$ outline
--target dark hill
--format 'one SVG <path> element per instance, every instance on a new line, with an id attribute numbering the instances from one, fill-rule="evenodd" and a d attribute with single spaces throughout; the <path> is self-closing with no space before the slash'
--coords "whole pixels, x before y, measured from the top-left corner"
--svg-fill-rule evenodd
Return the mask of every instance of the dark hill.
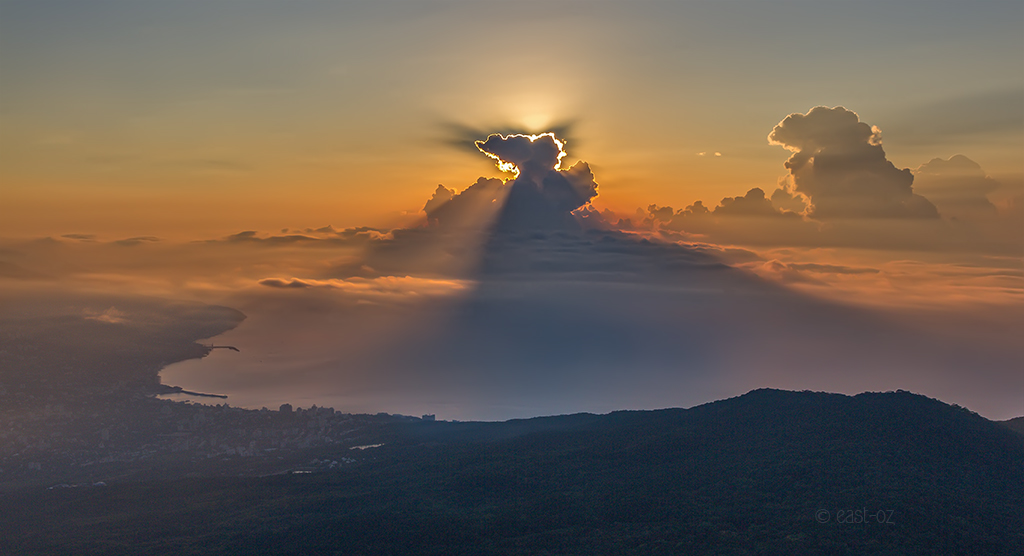
<path id="1" fill-rule="evenodd" d="M 1023 435 L 1024 435 L 1024 416 L 1000 422 L 1005 426 Z"/>
<path id="2" fill-rule="evenodd" d="M 392 554 L 1024 554 L 1024 438 L 963 408 L 905 392 L 849 395 L 759 390 L 738 397 L 685 410 L 627 411 L 598 416 L 585 414 L 495 423 L 407 422 L 387 426 L 368 460 L 339 470 L 258 478 L 205 478 L 112 485 L 105 488 L 24 491 L 8 494 L 0 521 L 2 553 Z M 346 452 L 319 454 L 340 459 Z"/>

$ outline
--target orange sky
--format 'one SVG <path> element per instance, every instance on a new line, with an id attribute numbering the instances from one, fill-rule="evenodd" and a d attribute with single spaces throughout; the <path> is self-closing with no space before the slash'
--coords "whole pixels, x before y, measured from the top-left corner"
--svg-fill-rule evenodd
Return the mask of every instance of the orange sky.
<path id="1" fill-rule="evenodd" d="M 1020 9 L 1001 3 L 984 10 L 863 4 L 856 9 L 805 10 L 798 4 L 751 4 L 739 12 L 712 4 L 662 5 L 629 11 L 618 5 L 530 4 L 513 16 L 488 3 L 450 2 L 425 11 L 391 11 L 386 6 L 344 7 L 309 1 L 296 10 L 227 2 L 214 7 L 105 2 L 90 7 L 53 3 L 7 2 L 3 4 L 0 95 L 0 235 L 25 237 L 81 233 L 196 238 L 250 229 L 315 226 L 393 225 L 419 209 L 438 183 L 461 190 L 481 176 L 499 175 L 486 160 L 451 145 L 451 123 L 487 132 L 511 127 L 539 133 L 552 124 L 571 122 L 567 161 L 590 161 L 602 184 L 598 206 L 627 211 L 653 203 L 681 208 L 700 198 L 709 205 L 752 188 L 774 189 L 789 153 L 766 142 L 765 136 L 785 115 L 820 105 L 844 105 L 882 129 L 886 151 L 896 166 L 915 168 L 933 158 L 965 154 L 1011 189 L 1022 187 L 1024 135 L 1018 103 L 1024 82 L 1018 63 Z"/>

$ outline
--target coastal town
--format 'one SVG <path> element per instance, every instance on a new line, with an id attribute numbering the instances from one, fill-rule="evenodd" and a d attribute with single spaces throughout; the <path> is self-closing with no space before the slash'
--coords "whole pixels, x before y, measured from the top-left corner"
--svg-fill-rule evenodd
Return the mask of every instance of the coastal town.
<path id="1" fill-rule="evenodd" d="M 223 403 L 213 405 L 171 400 L 125 388 L 109 388 L 41 398 L 0 390 L 0 480 L 0 485 L 40 484 L 83 485 L 103 484 L 115 480 L 173 475 L 254 475 L 334 469 L 367 459 L 386 435 L 389 424 L 433 419 L 432 415 L 413 417 L 382 413 L 374 415 L 349 414 L 326 407 L 294 408 L 287 403 L 276 409 L 243 409 Z"/>

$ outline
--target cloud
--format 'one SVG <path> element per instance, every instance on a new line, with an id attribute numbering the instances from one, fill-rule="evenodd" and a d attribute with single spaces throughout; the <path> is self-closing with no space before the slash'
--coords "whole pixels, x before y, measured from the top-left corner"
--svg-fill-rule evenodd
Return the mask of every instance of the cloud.
<path id="1" fill-rule="evenodd" d="M 337 290 L 367 298 L 450 295 L 463 290 L 467 287 L 467 281 L 423 278 L 410 276 L 384 276 L 370 279 L 356 277 L 347 280 L 333 279 L 266 278 L 258 281 L 260 285 L 281 289 L 308 289 L 317 288 Z"/>
<path id="2" fill-rule="evenodd" d="M 828 285 L 823 281 L 810 276 L 793 265 L 785 263 L 779 260 L 773 259 L 762 263 L 752 268 L 753 271 L 759 275 L 773 280 L 778 282 L 790 284 L 804 284 L 824 286 Z"/>
<path id="3" fill-rule="evenodd" d="M 138 245 L 144 243 L 151 243 L 158 242 L 161 240 L 154 236 L 136 236 L 138 237 L 133 237 L 115 241 L 113 243 L 117 245 L 126 246 L 133 246 Z"/>
<path id="4" fill-rule="evenodd" d="M 956 155 L 947 160 L 936 158 L 921 166 L 915 172 L 915 190 L 928 197 L 937 207 L 942 215 L 963 219 L 972 219 L 992 217 L 998 212 L 986 195 L 999 188 L 999 183 L 988 176 L 977 163 L 962 155 Z"/>
<path id="5" fill-rule="evenodd" d="M 232 243 L 250 242 L 261 243 L 278 243 L 276 244 L 303 242 L 309 242 L 318 241 L 319 238 L 298 234 L 293 234 L 282 236 L 259 237 L 258 231 L 243 231 L 226 237 L 224 241 Z"/>
<path id="6" fill-rule="evenodd" d="M 329 225 L 317 229 L 307 228 L 301 233 L 287 233 L 287 229 L 282 231 L 287 235 L 273 235 L 263 236 L 257 231 L 243 231 L 215 240 L 206 240 L 205 243 L 250 244 L 272 246 L 282 246 L 298 244 L 303 244 L 329 246 L 341 246 L 362 245 L 370 242 L 384 240 L 390 237 L 391 231 L 367 227 L 356 227 L 337 230 Z M 133 238 L 125 241 L 144 240 L 148 238 Z"/>
<path id="7" fill-rule="evenodd" d="M 908 169 L 898 169 L 885 158 L 879 130 L 860 121 L 857 114 L 844 108 L 815 107 L 806 114 L 790 114 L 771 131 L 769 141 L 795 152 L 785 164 L 790 173 L 768 197 L 762 188 L 751 188 L 743 196 L 725 197 L 713 208 L 699 200 L 678 211 L 653 203 L 631 215 L 621 215 L 605 210 L 601 215 L 606 227 L 627 231 L 652 232 L 672 241 L 721 243 L 726 245 L 769 246 L 834 247 L 945 252 L 1019 253 L 1024 222 L 1024 196 L 1018 195 L 1022 187 L 1013 181 L 1004 186 L 988 177 L 978 164 L 961 155 L 927 162 L 913 173 Z"/>
<path id="8" fill-rule="evenodd" d="M 772 201 L 766 198 L 763 190 L 759 188 L 752 188 L 743 196 L 723 198 L 719 204 L 711 210 L 698 200 L 684 209 L 676 211 L 670 206 L 648 205 L 647 210 L 637 209 L 635 222 L 631 219 L 619 219 L 615 227 L 625 230 L 640 230 L 686 232 L 701 234 L 711 233 L 724 227 L 734 226 L 727 222 L 742 217 L 755 217 L 759 220 L 766 218 L 776 219 L 781 218 L 791 222 L 791 226 L 805 226 L 800 214 L 794 211 L 777 208 Z M 610 215 L 605 219 L 610 222 L 616 222 L 614 215 Z"/>
<path id="9" fill-rule="evenodd" d="M 549 172 L 557 169 L 566 155 L 563 142 L 557 139 L 552 132 L 539 135 L 490 135 L 484 140 L 476 142 L 476 146 L 486 155 L 496 160 L 501 171 L 514 172 L 517 176 L 526 176 L 535 181 L 540 180 Z"/>
<path id="10" fill-rule="evenodd" d="M 426 213 L 429 223 L 447 229 L 476 229 L 483 225 L 492 223 L 501 207 L 506 191 L 505 183 L 499 179 L 489 179 L 481 177 L 472 185 L 459 193 L 440 184 L 422 210 Z"/>
<path id="11" fill-rule="evenodd" d="M 820 106 L 812 109 L 806 114 L 795 113 L 788 116 L 774 128 L 768 137 L 770 143 L 782 146 L 794 152 L 785 165 L 790 170 L 796 192 L 806 195 L 813 205 L 807 214 L 818 219 L 849 218 L 937 218 L 938 212 L 932 203 L 912 190 L 913 176 L 909 169 L 898 169 L 888 161 L 882 148 L 880 130 L 860 121 L 857 114 L 842 107 L 829 108 Z"/>
<path id="12" fill-rule="evenodd" d="M 431 197 L 424 206 L 423 211 L 430 217 L 437 209 L 451 201 L 455 194 L 455 190 L 449 190 L 440 183 Z"/>
<path id="13" fill-rule="evenodd" d="M 844 265 L 825 264 L 813 263 L 790 263 L 788 266 L 797 270 L 831 274 L 876 274 L 880 271 L 874 268 L 862 267 L 852 267 Z"/>
<path id="14" fill-rule="evenodd" d="M 269 287 L 286 289 L 284 288 L 292 288 L 299 289 L 313 287 L 315 286 L 307 281 L 291 278 L 293 279 L 266 278 L 268 279 L 263 279 L 258 282 L 261 285 Z"/>
<path id="15" fill-rule="evenodd" d="M 797 217 L 798 215 L 792 212 L 784 212 L 775 207 L 772 201 L 766 198 L 763 190 L 759 188 L 752 188 L 743 197 L 729 197 L 723 198 L 718 207 L 714 209 L 714 214 L 719 215 L 760 216 L 786 216 Z"/>
<path id="16" fill-rule="evenodd" d="M 496 160 L 500 170 L 516 173 L 516 178 L 508 185 L 509 191 L 495 228 L 500 232 L 509 232 L 539 230 L 579 230 L 582 226 L 571 213 L 590 202 L 598 193 L 598 187 L 588 163 L 581 162 L 566 170 L 560 170 L 561 159 L 565 156 L 564 145 L 552 132 L 538 135 L 492 135 L 477 143 L 477 147 L 486 155 Z"/>
<path id="17" fill-rule="evenodd" d="M 481 137 L 488 137 L 492 135 L 507 136 L 521 135 L 526 136 L 537 133 L 537 129 L 528 129 L 522 125 L 508 124 L 495 126 L 487 128 L 468 126 L 463 124 L 451 122 L 445 122 L 441 124 L 445 131 L 444 143 L 474 154 L 479 154 L 477 143 Z M 580 140 L 574 136 L 575 120 L 563 120 L 544 126 L 544 131 L 552 134 L 564 141 L 570 141 L 575 145 L 579 145 Z"/>
<path id="18" fill-rule="evenodd" d="M 85 319 L 112 324 L 122 324 L 128 322 L 127 313 L 119 310 L 115 307 L 111 307 L 106 310 L 101 312 L 89 309 L 85 309 L 83 312 Z"/>
<path id="19" fill-rule="evenodd" d="M 777 259 L 772 259 L 752 265 L 744 265 L 749 269 L 761 276 L 779 282 L 789 284 L 802 284 L 818 286 L 831 286 L 832 284 L 821 275 L 870 275 L 879 274 L 879 269 L 867 267 L 855 267 L 844 265 L 813 263 L 788 262 Z"/>
<path id="20" fill-rule="evenodd" d="M 800 214 L 805 212 L 808 206 L 808 200 L 803 194 L 793 191 L 789 188 L 784 186 L 776 189 L 771 196 L 771 204 L 775 207 L 781 210 Z"/>

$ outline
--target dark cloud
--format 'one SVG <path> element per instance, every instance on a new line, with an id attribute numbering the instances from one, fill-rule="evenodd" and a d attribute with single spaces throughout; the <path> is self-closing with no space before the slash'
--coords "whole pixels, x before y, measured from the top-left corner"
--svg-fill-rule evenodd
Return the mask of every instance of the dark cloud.
<path id="1" fill-rule="evenodd" d="M 291 279 L 287 280 L 283 279 L 264 279 L 257 282 L 261 285 L 276 288 L 306 288 L 311 286 L 308 282 L 298 279 Z"/>
<path id="2" fill-rule="evenodd" d="M 977 163 L 962 155 L 956 155 L 947 160 L 936 158 L 921 166 L 915 172 L 915 190 L 932 201 L 943 215 L 962 219 L 993 217 L 998 212 L 986 195 L 999 188 L 999 184 L 987 175 Z"/>
<path id="3" fill-rule="evenodd" d="M 423 208 L 429 223 L 448 229 L 474 229 L 493 222 L 500 208 L 506 192 L 505 183 L 499 179 L 489 179 L 481 177 L 472 185 L 458 194 L 454 189 L 447 189 L 443 185 L 439 185 L 430 199 Z"/>
<path id="4" fill-rule="evenodd" d="M 502 170 L 518 173 L 516 179 L 508 185 L 509 192 L 497 222 L 496 229 L 500 232 L 512 232 L 530 230 L 580 230 L 582 225 L 571 213 L 584 206 L 597 196 L 597 184 L 588 164 L 581 162 L 566 170 L 559 170 L 560 160 L 565 156 L 564 144 L 552 133 L 537 135 L 514 135 L 510 136 L 492 135 L 476 143 L 480 151 L 495 159 Z"/>
<path id="5" fill-rule="evenodd" d="M 441 184 L 439 184 L 431 197 L 426 203 L 423 210 L 427 215 L 429 219 L 436 210 L 447 203 L 455 196 L 455 190 L 450 190 Z"/>
<path id="6" fill-rule="evenodd" d="M 338 230 L 329 225 L 318 229 L 306 228 L 304 233 L 293 233 L 285 235 L 277 235 L 261 236 L 259 232 L 253 231 L 245 231 L 230 235 L 218 240 L 208 240 L 204 243 L 254 244 L 252 245 L 280 246 L 302 244 L 329 246 L 345 246 L 360 245 L 379 240 L 389 237 L 390 231 L 367 227 L 357 227 Z"/>
<path id="7" fill-rule="evenodd" d="M 133 237 L 115 241 L 113 243 L 117 245 L 126 246 L 133 246 L 145 243 L 153 243 L 158 242 L 161 240 L 154 236 L 136 236 L 138 237 Z"/>
<path id="8" fill-rule="evenodd" d="M 72 234 L 65 234 L 61 236 L 63 238 L 76 240 L 81 241 L 95 241 L 97 235 L 91 234 L 74 233 Z"/>
<path id="9" fill-rule="evenodd" d="M 807 196 L 813 205 L 807 214 L 818 219 L 843 218 L 935 218 L 939 215 L 934 205 L 922 196 L 913 194 L 912 185 L 914 178 L 909 169 L 898 169 L 887 160 L 881 145 L 880 130 L 860 121 L 857 114 L 842 107 L 829 108 L 820 106 L 812 109 L 806 114 L 795 113 L 788 116 L 773 129 L 768 138 L 771 143 L 780 145 L 795 152 L 785 164 L 791 173 L 796 191 Z"/>
<path id="10" fill-rule="evenodd" d="M 499 167 L 505 171 L 512 171 L 535 182 L 542 181 L 550 171 L 557 169 L 562 158 L 566 155 L 562 143 L 552 134 L 548 133 L 541 135 L 513 135 L 509 136 L 491 135 L 476 144 L 480 151 L 499 161 Z"/>

